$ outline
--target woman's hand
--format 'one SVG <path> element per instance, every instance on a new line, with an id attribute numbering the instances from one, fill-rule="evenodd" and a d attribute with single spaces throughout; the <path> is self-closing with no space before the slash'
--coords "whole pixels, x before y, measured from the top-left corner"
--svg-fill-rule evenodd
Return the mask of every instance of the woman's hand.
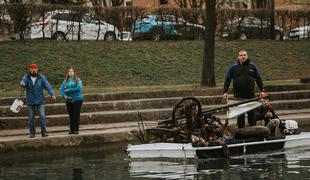
<path id="1" fill-rule="evenodd" d="M 56 96 L 51 96 L 52 101 L 56 102 Z"/>

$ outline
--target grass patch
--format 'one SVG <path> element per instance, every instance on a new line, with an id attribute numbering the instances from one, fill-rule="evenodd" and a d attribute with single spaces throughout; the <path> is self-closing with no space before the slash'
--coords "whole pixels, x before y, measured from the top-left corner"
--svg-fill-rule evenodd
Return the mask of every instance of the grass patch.
<path id="1" fill-rule="evenodd" d="M 27 63 L 38 63 L 40 71 L 46 76 L 55 89 L 58 89 L 63 79 L 68 68 L 73 64 L 77 69 L 85 87 L 91 91 L 95 89 L 120 89 L 128 87 L 142 86 L 146 87 L 150 86 L 159 87 L 180 85 L 191 86 L 195 86 L 200 83 L 203 56 L 203 41 L 175 41 L 153 42 L 146 41 L 140 42 L 97 42 L 91 41 L 73 42 L 38 41 L 24 42 L 13 41 L 11 42 L 0 42 L 0 67 L 2 74 L 0 78 L 0 96 L 8 95 L 15 90 L 18 91 L 18 84 L 26 70 Z M 217 82 L 223 82 L 226 71 L 229 66 L 236 61 L 236 56 L 239 50 L 243 49 L 247 50 L 250 58 L 257 64 L 261 71 L 263 80 L 274 80 L 297 79 L 302 77 L 309 76 L 310 68 L 310 41 L 286 41 L 256 40 L 248 40 L 246 41 L 216 41 L 216 55 L 215 70 Z"/>

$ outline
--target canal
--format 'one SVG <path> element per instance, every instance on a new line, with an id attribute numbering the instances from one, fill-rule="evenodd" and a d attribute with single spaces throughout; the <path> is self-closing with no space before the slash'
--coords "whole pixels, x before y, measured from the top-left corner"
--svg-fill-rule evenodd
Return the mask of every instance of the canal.
<path id="1" fill-rule="evenodd" d="M 162 160 L 135 161 L 129 160 L 124 150 L 126 146 L 125 144 L 110 144 L 101 146 L 88 148 L 68 149 L 60 149 L 51 151 L 14 153 L 10 153 L 0 156 L 0 180 L 10 180 L 17 179 L 30 180 L 68 179 L 72 180 L 103 179 L 291 179 L 310 179 L 310 146 L 269 153 L 243 156 L 230 159 L 189 160 L 161 159 Z"/>

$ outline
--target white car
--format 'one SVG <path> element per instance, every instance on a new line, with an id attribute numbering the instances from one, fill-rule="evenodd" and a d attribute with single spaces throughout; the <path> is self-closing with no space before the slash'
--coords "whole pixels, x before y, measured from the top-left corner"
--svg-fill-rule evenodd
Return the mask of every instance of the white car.
<path id="1" fill-rule="evenodd" d="M 96 40 L 99 35 L 98 40 L 103 40 L 110 41 L 117 40 L 119 32 L 115 26 L 103 21 L 99 21 L 92 18 L 89 14 L 85 14 L 79 19 L 79 14 L 72 11 L 66 10 L 58 10 L 56 11 L 47 12 L 46 15 L 47 15 L 43 22 L 41 17 L 38 21 L 32 23 L 29 35 L 31 39 L 43 38 L 43 29 L 46 38 L 50 38 L 58 40 L 78 40 L 79 20 L 81 18 L 80 27 L 81 27 L 80 34 L 80 40 Z"/>
<path id="2" fill-rule="evenodd" d="M 293 30 L 290 30 L 289 34 L 289 38 L 292 39 L 297 39 L 310 38 L 310 23 L 307 23 L 307 25 L 292 29 Z"/>

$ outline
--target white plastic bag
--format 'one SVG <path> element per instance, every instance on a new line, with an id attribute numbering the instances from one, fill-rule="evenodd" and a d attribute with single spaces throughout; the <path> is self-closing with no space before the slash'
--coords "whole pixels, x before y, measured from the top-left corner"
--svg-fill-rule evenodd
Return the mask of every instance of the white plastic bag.
<path id="1" fill-rule="evenodd" d="M 10 108 L 11 111 L 15 113 L 18 113 L 23 105 L 24 104 L 22 100 L 18 99 L 15 99 L 13 103 Z"/>

